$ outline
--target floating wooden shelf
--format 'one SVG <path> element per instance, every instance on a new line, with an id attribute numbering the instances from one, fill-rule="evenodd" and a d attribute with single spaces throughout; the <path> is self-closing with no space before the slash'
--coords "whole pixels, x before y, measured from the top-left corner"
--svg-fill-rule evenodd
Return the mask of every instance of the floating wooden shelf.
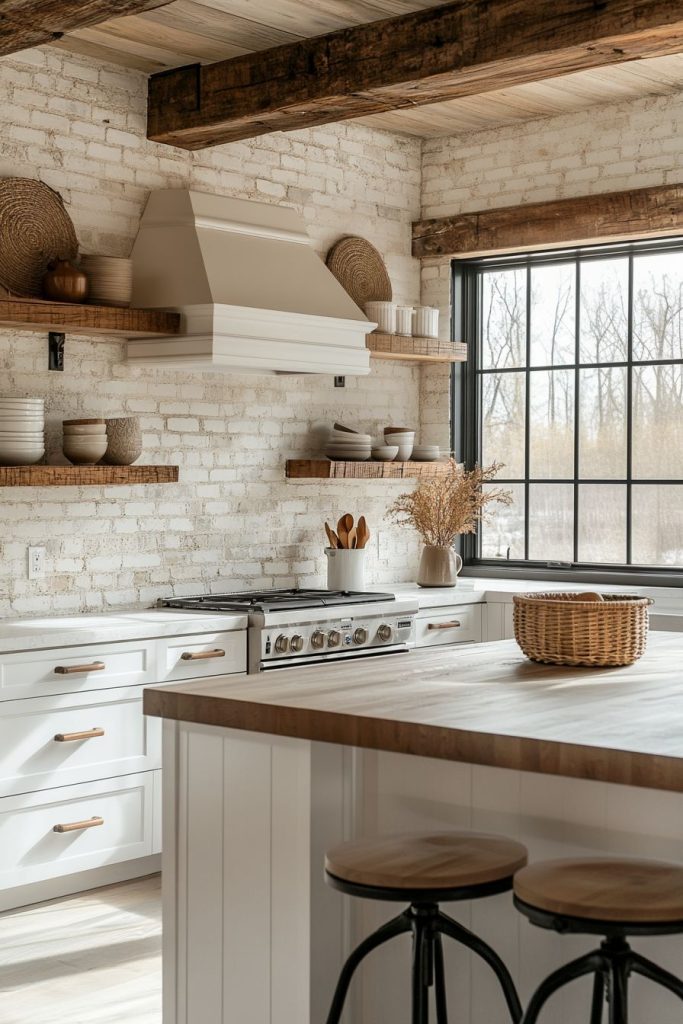
<path id="1" fill-rule="evenodd" d="M 85 466 L 71 466 L 31 465 L 27 466 L 0 467 L 0 487 L 15 486 L 61 486 L 120 485 L 171 483 L 178 481 L 179 471 L 177 466 L 157 465 L 109 466 L 105 465 Z"/>
<path id="2" fill-rule="evenodd" d="M 347 462 L 322 459 L 293 459 L 286 462 L 286 476 L 290 479 L 387 479 L 428 478 L 441 475 L 449 471 L 449 462 L 405 462 L 353 461 Z"/>
<path id="3" fill-rule="evenodd" d="M 141 338 L 158 335 L 169 335 L 178 334 L 180 329 L 180 316 L 176 313 L 164 311 L 93 305 L 52 302 L 40 300 L 2 297 L 0 301 L 0 326 L 17 328 L 25 330 L 83 334 L 100 334 L 130 338 Z"/>
<path id="4" fill-rule="evenodd" d="M 460 343 L 452 343 L 433 338 L 410 337 L 376 331 L 366 336 L 366 346 L 375 358 L 422 362 L 464 362 L 467 358 L 467 345 Z"/>

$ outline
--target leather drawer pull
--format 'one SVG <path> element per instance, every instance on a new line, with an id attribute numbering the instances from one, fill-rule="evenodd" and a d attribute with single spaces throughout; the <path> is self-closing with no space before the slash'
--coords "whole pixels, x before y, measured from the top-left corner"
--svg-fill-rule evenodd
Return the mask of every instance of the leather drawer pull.
<path id="1" fill-rule="evenodd" d="M 430 630 L 440 630 L 444 629 L 457 628 L 461 626 L 461 622 L 457 620 L 452 620 L 452 621 L 440 623 L 429 623 L 427 628 Z"/>
<path id="2" fill-rule="evenodd" d="M 55 674 L 65 675 L 76 674 L 83 674 L 92 672 L 105 670 L 106 666 L 103 662 L 97 661 L 90 664 L 85 664 L 69 666 L 56 666 L 54 670 Z"/>
<path id="3" fill-rule="evenodd" d="M 87 829 L 98 826 L 104 825 L 104 818 L 97 816 L 85 821 L 81 821 L 63 824 L 58 824 L 53 827 L 53 831 L 57 833 L 65 833 Z"/>
<path id="4" fill-rule="evenodd" d="M 59 733 L 54 736 L 55 742 L 71 742 L 85 740 L 87 739 L 101 737 L 105 735 L 104 729 L 96 727 L 89 730 L 66 733 Z"/>
<path id="5" fill-rule="evenodd" d="M 185 652 L 181 654 L 181 660 L 186 661 L 193 661 L 223 658 L 226 654 L 225 650 L 219 649 L 214 649 L 216 650 L 201 652 Z"/>

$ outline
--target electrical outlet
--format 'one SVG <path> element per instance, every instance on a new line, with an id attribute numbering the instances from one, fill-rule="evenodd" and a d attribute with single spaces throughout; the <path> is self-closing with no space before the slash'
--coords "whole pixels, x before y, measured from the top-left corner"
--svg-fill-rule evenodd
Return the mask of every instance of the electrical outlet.
<path id="1" fill-rule="evenodd" d="M 28 547 L 28 579 L 37 579 L 42 578 L 45 574 L 45 561 L 46 551 L 45 547 Z"/>

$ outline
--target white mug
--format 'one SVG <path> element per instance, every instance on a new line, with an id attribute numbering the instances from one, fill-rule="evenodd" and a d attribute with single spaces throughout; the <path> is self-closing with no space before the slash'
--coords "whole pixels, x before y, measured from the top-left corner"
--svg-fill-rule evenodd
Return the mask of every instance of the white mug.
<path id="1" fill-rule="evenodd" d="M 412 336 L 412 324 L 414 312 L 414 307 L 410 306 L 398 306 L 396 312 L 396 334 L 403 336 Z"/>
<path id="2" fill-rule="evenodd" d="M 372 301 L 365 304 L 364 311 L 370 320 L 376 322 L 378 326 L 378 330 L 385 333 L 392 334 L 396 333 L 396 303 L 385 301 Z"/>
<path id="3" fill-rule="evenodd" d="M 423 306 L 418 306 L 415 310 L 415 324 L 414 333 L 417 337 L 438 338 L 439 309 L 435 307 Z"/>

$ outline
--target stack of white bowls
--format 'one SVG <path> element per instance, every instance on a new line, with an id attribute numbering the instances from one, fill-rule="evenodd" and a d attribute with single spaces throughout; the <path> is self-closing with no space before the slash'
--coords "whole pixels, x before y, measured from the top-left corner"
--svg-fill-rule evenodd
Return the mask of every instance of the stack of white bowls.
<path id="1" fill-rule="evenodd" d="M 36 464 L 43 456 L 45 451 L 44 432 L 44 398 L 0 398 L 0 465 L 11 466 Z"/>
<path id="2" fill-rule="evenodd" d="M 326 456 L 334 461 L 366 461 L 371 457 L 372 440 L 371 435 L 358 433 L 347 430 L 340 430 L 332 428 L 325 450 Z"/>
<path id="3" fill-rule="evenodd" d="M 406 461 L 410 460 L 414 446 L 415 432 L 405 428 L 395 427 L 388 427 L 384 429 L 384 438 L 386 446 L 398 446 L 397 461 Z"/>
<path id="4" fill-rule="evenodd" d="M 102 459 L 106 452 L 108 444 L 106 429 L 106 424 L 104 419 L 63 420 L 63 452 L 67 459 L 75 465 L 94 465 Z"/>
<path id="5" fill-rule="evenodd" d="M 411 458 L 414 461 L 426 462 L 437 461 L 440 459 L 440 449 L 438 445 L 414 445 Z"/>

